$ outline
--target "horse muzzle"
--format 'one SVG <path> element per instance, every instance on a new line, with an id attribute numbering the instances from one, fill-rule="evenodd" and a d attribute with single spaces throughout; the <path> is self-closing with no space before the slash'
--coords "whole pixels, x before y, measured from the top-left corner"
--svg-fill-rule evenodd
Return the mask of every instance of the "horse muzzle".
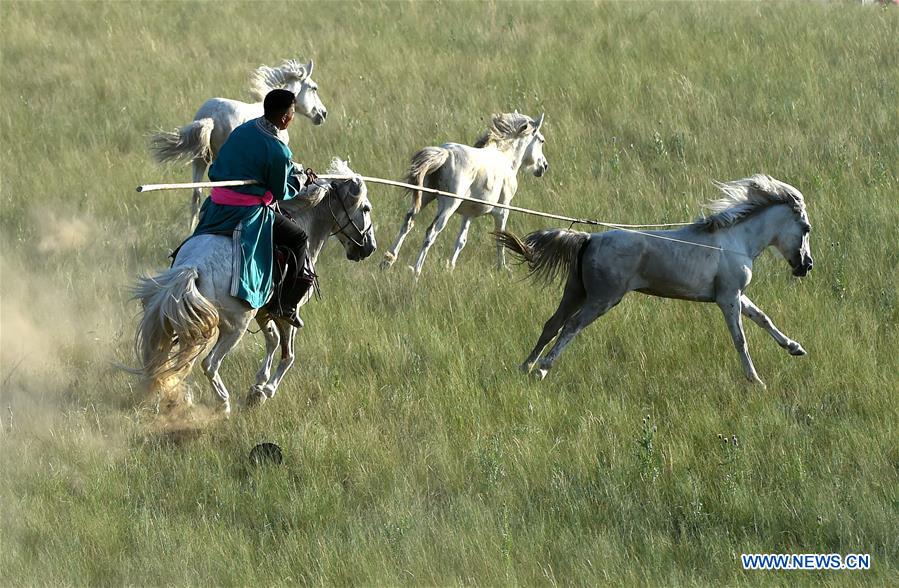
<path id="1" fill-rule="evenodd" d="M 372 238 L 366 237 L 361 246 L 354 245 L 346 249 L 346 258 L 357 263 L 371 256 L 375 252 L 377 248 L 376 244 Z"/>
<path id="2" fill-rule="evenodd" d="M 323 124 L 323 123 L 327 117 L 327 110 L 321 109 L 323 110 L 314 110 L 311 119 L 313 124 L 317 126 Z"/>
<path id="3" fill-rule="evenodd" d="M 549 165 L 548 162 L 544 162 L 537 164 L 534 170 L 534 176 L 541 177 L 547 173 Z"/>
<path id="4" fill-rule="evenodd" d="M 810 257 L 802 261 L 802 263 L 797 266 L 793 269 L 793 276 L 798 277 L 806 277 L 811 270 L 813 266 L 813 261 Z"/>

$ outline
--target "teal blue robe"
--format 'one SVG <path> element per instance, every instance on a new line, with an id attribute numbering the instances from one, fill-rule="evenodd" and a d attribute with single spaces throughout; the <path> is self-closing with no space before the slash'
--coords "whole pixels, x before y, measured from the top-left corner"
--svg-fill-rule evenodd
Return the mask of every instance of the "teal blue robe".
<path id="1" fill-rule="evenodd" d="M 231 295 L 244 300 L 254 309 L 263 306 L 272 294 L 273 252 L 272 236 L 274 213 L 272 209 L 262 204 L 251 206 L 219 205 L 207 197 L 201 208 L 199 223 L 192 235 L 211 234 L 231 235 L 234 240 L 236 258 L 233 268 L 240 276 L 233 276 Z M 276 131 L 273 125 L 263 118 L 249 121 L 239 126 L 230 134 L 209 170 L 209 180 L 216 181 L 253 179 L 260 184 L 228 188 L 241 193 L 259 197 L 270 191 L 276 200 L 292 199 L 297 193 L 299 186 L 295 176 L 291 150 L 272 133 Z"/>

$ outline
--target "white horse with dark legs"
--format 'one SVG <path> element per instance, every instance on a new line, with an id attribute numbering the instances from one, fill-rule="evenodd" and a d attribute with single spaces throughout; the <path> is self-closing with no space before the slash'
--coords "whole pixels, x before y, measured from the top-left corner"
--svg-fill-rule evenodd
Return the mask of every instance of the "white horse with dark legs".
<path id="1" fill-rule="evenodd" d="M 223 98 L 212 98 L 204 102 L 196 114 L 192 123 L 171 132 L 158 132 L 151 137 L 151 149 L 157 161 L 164 162 L 188 158 L 192 161 L 193 182 L 201 182 L 209 166 L 216 156 L 219 149 L 233 130 L 245 122 L 263 115 L 263 101 L 266 94 L 274 89 L 287 89 L 296 95 L 295 104 L 296 113 L 309 118 L 315 126 L 322 124 L 327 116 L 327 111 L 318 94 L 318 87 L 311 77 L 313 61 L 304 65 L 294 60 L 287 60 L 276 68 L 261 66 L 252 74 L 250 91 L 255 102 L 249 103 Z M 197 223 L 202 196 L 202 189 L 194 188 L 192 198 L 190 229 Z M 289 141 L 287 130 L 281 130 L 281 137 L 286 145 Z"/>
<path id="2" fill-rule="evenodd" d="M 766 175 L 756 175 L 749 178 L 718 184 L 724 196 L 707 207 L 714 214 L 680 230 L 638 232 L 619 230 L 591 234 L 564 230 L 548 230 L 531 233 L 523 241 L 511 233 L 498 233 L 497 240 L 528 263 L 531 275 L 549 282 L 567 274 L 563 297 L 556 312 L 547 321 L 534 349 L 521 366 L 521 370 L 542 379 L 575 335 L 618 303 L 627 292 L 634 291 L 657 296 L 703 302 L 714 302 L 720 307 L 749 381 L 763 386 L 750 358 L 741 320 L 742 313 L 769 333 L 791 355 L 805 355 L 802 346 L 779 331 L 770 320 L 744 293 L 751 280 L 753 260 L 767 247 L 774 246 L 792 267 L 794 276 L 803 277 L 811 270 L 813 263 L 809 243 L 810 226 L 802 194 L 794 187 Z M 557 336 L 557 341 L 545 358 L 539 359 L 546 345 Z"/>
<path id="3" fill-rule="evenodd" d="M 518 187 L 517 172 L 523 166 L 539 178 L 548 170 L 548 163 L 542 151 L 545 140 L 540 131 L 545 115 L 536 120 L 516 112 L 515 113 L 494 115 L 490 126 L 472 147 L 455 143 L 447 143 L 439 147 L 426 147 L 413 156 L 405 182 L 485 201 L 483 205 L 462 201 L 449 197 L 414 191 L 412 206 L 407 213 L 393 246 L 386 252 L 380 268 L 389 268 L 396 260 L 400 248 L 414 224 L 414 218 L 422 208 L 434 200 L 438 201 L 437 216 L 428 229 L 423 245 L 413 269 L 416 277 L 420 275 L 428 251 L 453 214 L 462 215 L 461 227 L 449 265 L 453 269 L 466 242 L 471 219 L 489 213 L 493 215 L 496 231 L 505 230 L 509 211 L 491 206 L 496 203 L 509 205 Z M 504 250 L 497 245 L 497 267 L 505 267 Z"/>
<path id="4" fill-rule="evenodd" d="M 255 317 L 265 337 L 266 355 L 247 399 L 248 404 L 258 404 L 274 396 L 287 371 L 294 363 L 294 339 L 297 329 L 262 309 L 252 309 L 243 301 L 231 295 L 233 248 L 231 236 L 201 235 L 189 239 L 180 249 L 172 268 L 154 277 L 142 278 L 135 289 L 135 297 L 143 303 L 143 315 L 136 335 L 136 350 L 142 365 L 131 372 L 141 375 L 152 391 L 162 391 L 176 387 L 189 373 L 196 359 L 215 340 L 214 344 L 202 363 L 203 370 L 220 400 L 222 413 L 230 413 L 230 395 L 219 373 L 224 358 L 238 343 Z M 308 255 L 314 263 L 329 236 L 335 235 L 343 244 L 348 260 L 359 261 L 368 257 L 377 249 L 366 186 L 343 161 L 335 160 L 328 173 L 356 176 L 348 180 L 331 180 L 323 199 L 313 206 L 298 199 L 280 202 L 280 207 L 294 218 L 308 236 Z M 272 373 L 275 354 L 279 347 L 282 355 L 277 369 Z M 311 290 L 299 305 L 305 304 L 311 297 Z"/>

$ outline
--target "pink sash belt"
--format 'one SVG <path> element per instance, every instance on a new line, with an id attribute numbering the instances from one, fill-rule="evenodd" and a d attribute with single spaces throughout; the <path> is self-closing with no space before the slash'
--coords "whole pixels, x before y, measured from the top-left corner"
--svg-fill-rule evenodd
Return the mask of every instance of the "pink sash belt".
<path id="1" fill-rule="evenodd" d="M 210 196 L 213 202 L 220 205 L 243 206 L 270 205 L 274 199 L 272 192 L 268 191 L 262 196 L 258 196 L 242 193 L 223 187 L 213 187 Z"/>

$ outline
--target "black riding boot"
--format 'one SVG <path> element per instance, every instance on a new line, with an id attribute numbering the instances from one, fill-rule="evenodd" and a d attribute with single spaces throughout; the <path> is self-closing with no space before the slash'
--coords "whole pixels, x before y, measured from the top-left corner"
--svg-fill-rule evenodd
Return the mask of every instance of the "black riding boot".
<path id="1" fill-rule="evenodd" d="M 271 313 L 283 319 L 299 329 L 303 324 L 298 315 L 298 305 L 314 283 L 315 276 L 312 272 L 305 270 L 307 243 L 307 236 L 297 225 L 287 218 L 280 214 L 275 214 L 273 234 L 275 244 L 281 247 L 286 256 L 286 261 L 284 275 L 280 276 L 280 287 L 276 289 L 274 298 L 267 307 Z"/>
<path id="2" fill-rule="evenodd" d="M 298 328 L 302 327 L 303 323 L 298 314 L 298 307 L 300 302 L 314 284 L 315 274 L 305 268 L 299 260 L 305 258 L 305 251 L 302 252 L 303 257 L 299 257 L 296 253 L 291 251 L 288 257 L 286 270 L 283 275 L 279 292 L 276 292 L 276 297 L 270 311 L 287 322 Z"/>

